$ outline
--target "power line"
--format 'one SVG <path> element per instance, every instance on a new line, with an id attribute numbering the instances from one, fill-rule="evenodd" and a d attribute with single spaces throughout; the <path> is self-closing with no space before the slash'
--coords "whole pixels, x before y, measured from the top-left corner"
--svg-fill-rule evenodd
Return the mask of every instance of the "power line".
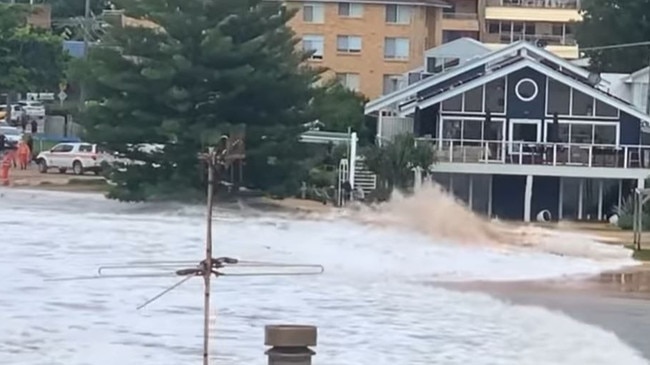
<path id="1" fill-rule="evenodd" d="M 593 47 L 581 48 L 580 51 L 588 51 L 607 50 L 614 49 L 629 48 L 643 46 L 650 46 L 650 41 L 645 41 L 641 42 L 627 43 Z"/>

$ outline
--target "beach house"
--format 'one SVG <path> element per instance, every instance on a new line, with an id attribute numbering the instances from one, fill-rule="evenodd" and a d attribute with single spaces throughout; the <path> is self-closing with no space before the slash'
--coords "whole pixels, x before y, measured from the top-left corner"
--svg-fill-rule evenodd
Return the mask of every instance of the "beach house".
<path id="1" fill-rule="evenodd" d="M 435 143 L 438 160 L 434 167 L 434 178 L 475 210 L 493 217 L 530 221 L 542 216 L 546 219 L 605 219 L 619 207 L 631 190 L 637 187 L 643 188 L 645 179 L 650 173 L 650 140 L 645 133 L 650 130 L 650 117 L 636 106 L 617 95 L 618 91 L 606 77 L 585 70 L 530 42 L 520 41 L 496 51 L 476 46 L 478 42 L 470 39 L 476 49 L 475 56 L 465 54 L 455 57 L 450 48 L 442 55 L 427 51 L 423 60 L 424 66 L 409 77 L 410 85 L 371 101 L 366 106 L 366 113 L 377 117 L 377 135 L 379 143 L 399 133 L 413 132 L 421 143 Z"/>

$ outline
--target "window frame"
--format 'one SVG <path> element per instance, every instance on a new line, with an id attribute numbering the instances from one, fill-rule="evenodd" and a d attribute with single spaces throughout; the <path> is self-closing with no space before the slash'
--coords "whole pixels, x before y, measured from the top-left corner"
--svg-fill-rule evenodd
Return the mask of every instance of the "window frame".
<path id="1" fill-rule="evenodd" d="M 308 3 L 303 3 L 302 8 L 302 18 L 303 22 L 313 24 L 323 24 L 325 19 L 325 13 L 324 4 L 320 3 L 310 2 L 306 2 Z M 305 8 L 311 8 L 311 20 L 306 19 L 306 15 Z"/>
<path id="2" fill-rule="evenodd" d="M 385 7 L 385 23 L 393 25 L 409 25 L 412 23 L 413 13 L 413 7 L 409 5 L 387 4 Z M 394 8 L 395 20 L 389 19 L 389 8 Z M 403 20 L 401 15 L 403 11 L 408 11 L 408 20 Z"/>
<path id="3" fill-rule="evenodd" d="M 324 58 L 325 40 L 325 36 L 318 34 L 306 34 L 302 36 L 303 51 L 307 51 L 315 50 L 314 54 L 309 58 L 312 60 L 321 60 Z M 313 42 L 317 42 L 319 40 L 321 45 L 320 48 L 320 55 L 317 49 L 313 48 L 305 49 L 305 41 Z"/>
<path id="4" fill-rule="evenodd" d="M 360 91 L 360 75 L 359 73 L 349 72 L 343 72 L 339 73 L 336 73 L 336 77 L 338 82 L 348 89 L 356 92 Z M 356 86 L 352 88 L 349 84 L 350 77 L 356 78 Z M 345 82 L 341 82 L 343 78 Z"/>
<path id="5" fill-rule="evenodd" d="M 336 41 L 337 53 L 354 54 L 360 54 L 362 51 L 363 44 L 361 36 L 351 35 L 337 35 Z M 350 39 L 358 39 L 358 43 L 359 47 L 356 49 L 351 47 Z M 346 40 L 347 46 L 346 48 L 341 48 L 339 42 L 344 39 Z"/>
<path id="6" fill-rule="evenodd" d="M 388 60 L 405 61 L 409 60 L 410 56 L 410 38 L 404 37 L 384 37 L 384 60 Z M 397 51 L 399 47 L 398 46 L 399 41 L 403 41 L 406 40 L 406 47 L 407 51 L 405 56 L 399 56 Z M 388 45 L 389 41 L 394 41 L 394 55 L 387 54 Z"/>
<path id="7" fill-rule="evenodd" d="M 362 18 L 364 10 L 363 4 L 358 3 L 342 2 L 338 2 L 338 13 L 339 17 L 348 18 Z M 347 14 L 342 13 L 342 9 L 347 9 Z M 357 11 L 352 10 L 357 8 Z"/>

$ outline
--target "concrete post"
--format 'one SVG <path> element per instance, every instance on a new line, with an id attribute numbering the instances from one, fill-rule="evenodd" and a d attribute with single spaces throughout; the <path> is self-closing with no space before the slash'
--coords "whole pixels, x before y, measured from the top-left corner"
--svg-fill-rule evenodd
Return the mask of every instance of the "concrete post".
<path id="1" fill-rule="evenodd" d="M 527 175 L 526 180 L 524 200 L 524 222 L 531 222 L 531 211 L 532 203 L 533 175 Z"/>
<path id="2" fill-rule="evenodd" d="M 264 353 L 268 356 L 268 365 L 312 365 L 311 360 L 315 352 L 308 347 L 317 345 L 317 329 L 315 326 L 297 325 L 267 325 L 265 328 L 265 345 L 272 347 Z"/>

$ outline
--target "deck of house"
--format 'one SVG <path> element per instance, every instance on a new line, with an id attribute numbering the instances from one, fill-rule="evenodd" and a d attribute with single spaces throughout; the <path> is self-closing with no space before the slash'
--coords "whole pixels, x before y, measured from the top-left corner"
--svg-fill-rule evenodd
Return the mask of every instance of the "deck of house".
<path id="1" fill-rule="evenodd" d="M 559 166 L 620 168 L 642 168 L 646 169 L 650 167 L 650 146 L 595 144 L 535 142 L 514 142 L 479 140 L 473 141 L 449 139 L 436 140 L 421 138 L 417 142 L 437 144 L 436 157 L 439 162 L 458 163 L 480 163 Z"/>

